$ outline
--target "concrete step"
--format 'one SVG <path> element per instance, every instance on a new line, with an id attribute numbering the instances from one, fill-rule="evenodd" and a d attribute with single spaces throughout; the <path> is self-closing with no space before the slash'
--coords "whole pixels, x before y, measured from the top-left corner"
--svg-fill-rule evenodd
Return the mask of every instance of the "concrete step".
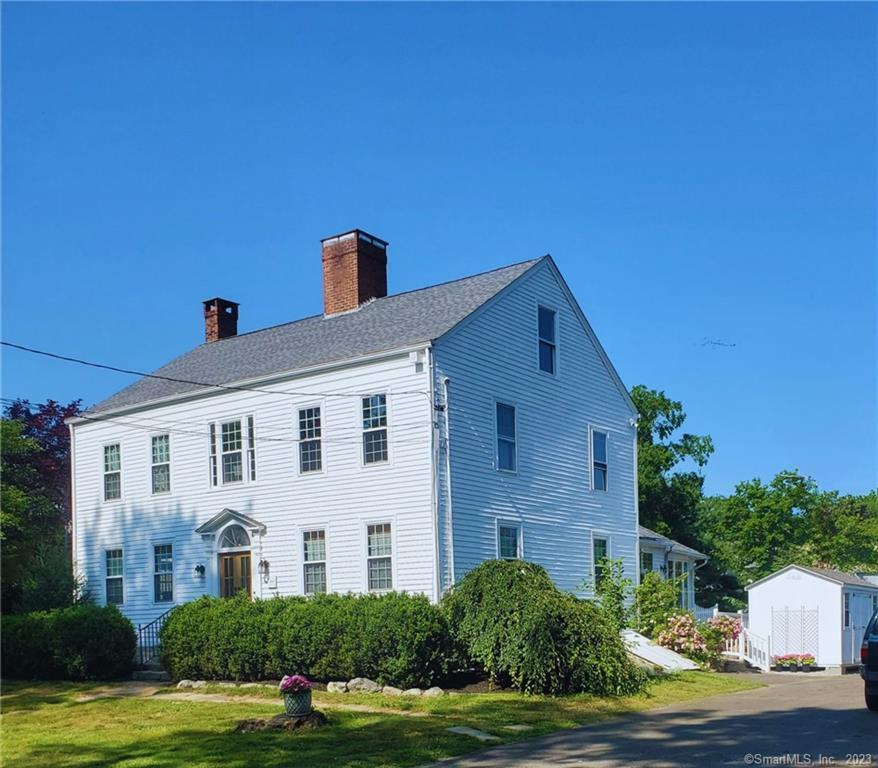
<path id="1" fill-rule="evenodd" d="M 164 669 L 145 669 L 136 671 L 132 675 L 132 679 L 136 681 L 155 682 L 166 682 L 171 680 L 170 676 Z"/>

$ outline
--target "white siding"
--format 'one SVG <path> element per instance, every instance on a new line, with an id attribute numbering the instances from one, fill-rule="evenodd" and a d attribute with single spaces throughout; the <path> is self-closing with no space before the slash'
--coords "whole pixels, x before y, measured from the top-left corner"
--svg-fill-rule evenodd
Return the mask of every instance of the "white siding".
<path id="1" fill-rule="evenodd" d="M 252 542 L 254 596 L 303 593 L 301 531 L 311 527 L 326 528 L 329 590 L 362 592 L 366 587 L 365 544 L 367 522 L 393 522 L 394 543 L 394 588 L 434 595 L 431 428 L 432 410 L 428 394 L 429 388 L 428 366 L 415 364 L 407 353 L 382 360 L 304 376 L 259 388 L 279 393 L 225 392 L 100 421 L 74 424 L 75 547 L 76 565 L 98 602 L 104 602 L 103 550 L 122 546 L 125 560 L 125 603 L 121 608 L 136 624 L 150 621 L 171 606 L 153 603 L 152 545 L 162 543 L 174 544 L 174 603 L 218 592 L 215 555 L 194 530 L 227 507 L 249 516 L 268 526 L 264 536 Z M 214 488 L 209 482 L 208 423 L 251 414 L 256 417 L 257 482 Z M 388 392 L 390 460 L 386 465 L 362 466 L 360 399 L 354 395 Z M 298 474 L 297 408 L 319 403 L 323 418 L 323 473 L 312 475 Z M 151 496 L 150 435 L 168 431 L 171 435 L 171 495 Z M 122 449 L 122 501 L 102 501 L 102 444 L 120 441 Z M 270 561 L 270 578 L 265 584 L 255 571 L 260 557 Z M 205 564 L 208 575 L 201 580 L 194 575 L 196 564 Z M 329 395 L 280 394 L 291 391 Z M 354 393 L 340 398 L 332 393 Z"/>
<path id="2" fill-rule="evenodd" d="M 638 543 L 636 512 L 635 430 L 628 421 L 634 415 L 560 284 L 550 263 L 544 261 L 434 346 L 437 389 L 445 376 L 450 377 L 450 424 L 454 576 L 456 580 L 480 562 L 496 556 L 496 520 L 516 521 L 523 527 L 523 558 L 542 564 L 561 588 L 588 595 L 592 578 L 592 534 L 599 531 L 610 539 L 610 556 L 623 559 L 626 575 L 633 579 L 637 572 Z M 495 403 L 496 399 L 516 406 L 518 470 L 513 474 L 495 470 Z M 541 304 L 556 310 L 559 333 L 556 376 L 538 370 L 537 307 Z M 592 491 L 589 471 L 589 427 L 608 432 L 609 491 Z M 445 525 L 447 506 L 445 479 L 440 462 L 440 526 Z"/>

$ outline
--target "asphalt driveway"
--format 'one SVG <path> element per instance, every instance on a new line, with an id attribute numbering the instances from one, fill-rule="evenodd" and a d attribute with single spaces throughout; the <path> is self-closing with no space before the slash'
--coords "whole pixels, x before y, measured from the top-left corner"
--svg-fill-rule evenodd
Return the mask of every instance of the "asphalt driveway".
<path id="1" fill-rule="evenodd" d="M 770 674 L 761 676 L 767 688 L 704 699 L 667 708 L 653 710 L 561 732 L 527 742 L 484 750 L 440 765 L 461 768 L 519 768 L 537 766 L 586 766 L 595 768 L 748 766 L 785 765 L 878 766 L 878 713 L 869 712 L 864 706 L 862 681 L 858 675 L 835 676 L 794 674 Z"/>

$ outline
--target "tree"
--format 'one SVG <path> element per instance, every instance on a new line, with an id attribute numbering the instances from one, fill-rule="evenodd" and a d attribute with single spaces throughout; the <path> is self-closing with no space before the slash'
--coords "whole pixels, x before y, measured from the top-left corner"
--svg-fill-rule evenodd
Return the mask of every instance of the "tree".
<path id="1" fill-rule="evenodd" d="M 768 485 L 757 479 L 739 483 L 731 496 L 707 498 L 701 508 L 700 530 L 720 561 L 735 575 L 742 585 L 746 585 L 792 562 L 804 537 L 806 526 L 805 517 L 814 501 L 816 488 L 813 481 L 794 472 L 780 472 Z"/>
<path id="2" fill-rule="evenodd" d="M 804 536 L 794 555 L 797 563 L 826 567 L 832 567 L 848 571 L 860 570 L 878 572 L 878 490 L 863 496 L 841 495 L 837 491 L 817 493 L 804 511 Z"/>
<path id="3" fill-rule="evenodd" d="M 3 548 L 0 572 L 2 583 L 2 608 L 4 612 L 39 610 L 71 604 L 76 590 L 72 569 L 67 531 L 70 518 L 69 493 L 69 438 L 64 419 L 79 412 L 79 400 L 64 407 L 54 401 L 35 407 L 20 399 L 7 409 L 7 418 L 1 419 L 0 470 L 2 474 L 2 493 L 0 517 L 0 538 Z"/>
<path id="4" fill-rule="evenodd" d="M 698 505 L 702 497 L 703 477 L 698 471 L 677 469 L 682 463 L 693 463 L 699 468 L 704 467 L 714 449 L 711 437 L 686 433 L 678 434 L 686 419 L 681 402 L 670 399 L 664 392 L 649 389 L 641 384 L 631 389 L 631 396 L 639 412 L 638 434 L 639 513 L 642 524 L 690 546 L 701 544 L 695 535 L 695 527 Z"/>

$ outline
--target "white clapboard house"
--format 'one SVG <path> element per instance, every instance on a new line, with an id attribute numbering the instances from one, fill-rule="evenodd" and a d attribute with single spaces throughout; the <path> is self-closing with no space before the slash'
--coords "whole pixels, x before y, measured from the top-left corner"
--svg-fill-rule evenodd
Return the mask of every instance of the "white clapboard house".
<path id="1" fill-rule="evenodd" d="M 98 603 L 114 603 L 137 624 L 152 622 L 177 604 L 205 594 L 227 596 L 243 590 L 255 598 L 323 592 L 410 591 L 437 599 L 472 567 L 489 558 L 523 558 L 542 564 L 561 588 L 587 595 L 593 588 L 596 561 L 605 556 L 622 559 L 628 577 L 638 579 L 636 408 L 552 259 L 547 256 L 419 290 L 387 296 L 387 243 L 358 230 L 323 240 L 324 314 L 261 330 L 237 334 L 238 304 L 218 298 L 204 302 L 206 341 L 72 420 L 75 566 Z"/>

